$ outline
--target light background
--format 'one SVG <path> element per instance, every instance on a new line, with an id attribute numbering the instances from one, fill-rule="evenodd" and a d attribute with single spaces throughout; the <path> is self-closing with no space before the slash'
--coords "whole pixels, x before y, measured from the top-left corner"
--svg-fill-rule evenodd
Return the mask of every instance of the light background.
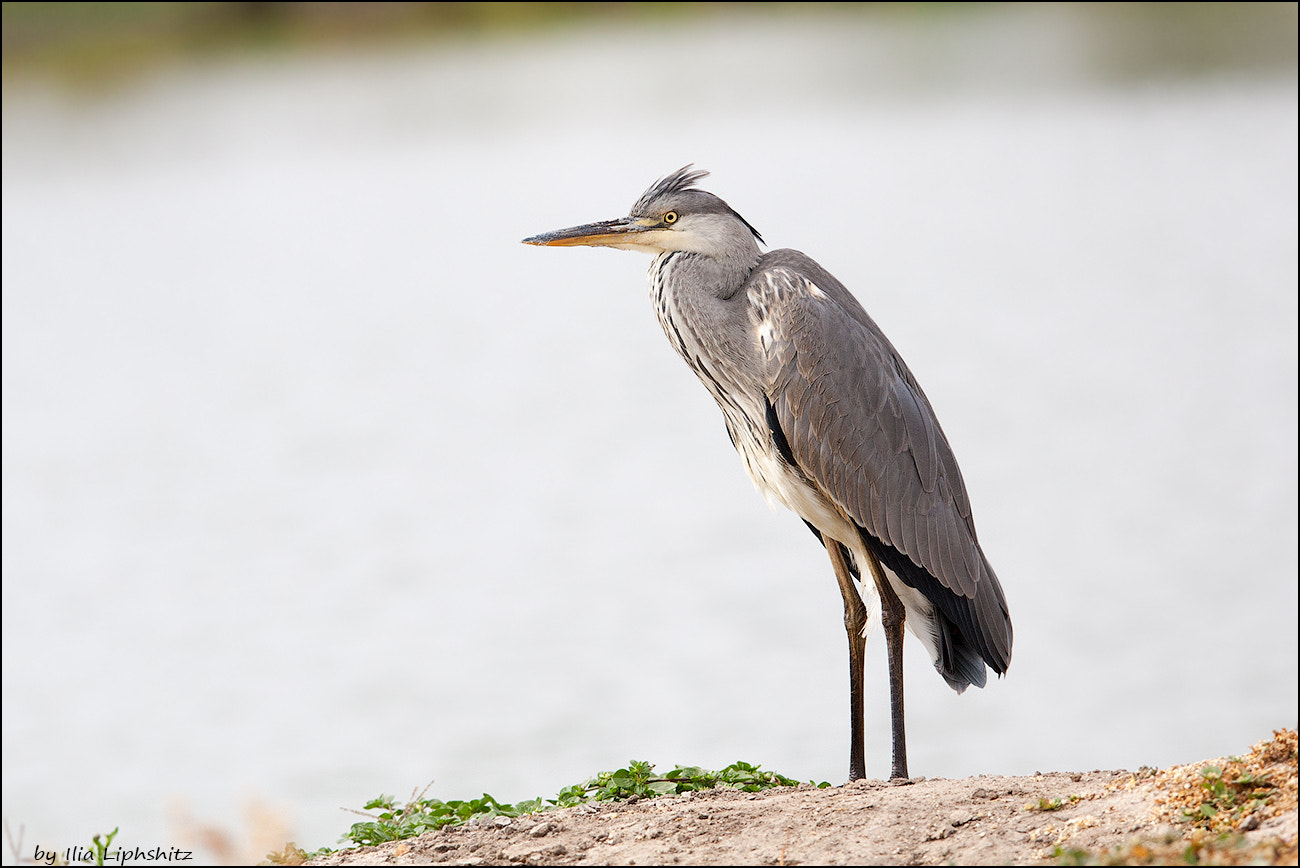
<path id="1" fill-rule="evenodd" d="M 888 333 L 928 392 L 963 467 L 982 541 L 1005 586 L 1017 632 L 1009 677 L 957 698 L 907 640 L 911 771 L 931 777 L 1162 765 L 1233 753 L 1296 721 L 1296 72 L 1290 69 L 1126 70 L 1111 32 L 1068 8 L 988 8 L 974 14 L 728 15 L 593 23 L 476 37 L 225 55 L 177 62 L 95 88 L 6 75 L 3 145 L 3 816 L 32 845 L 68 847 L 120 825 L 125 846 L 184 845 L 193 821 L 224 829 L 244 846 L 258 834 L 243 812 L 279 817 L 303 847 L 333 845 L 367 798 L 424 787 L 440 798 L 541 796 L 633 758 L 718 768 L 740 758 L 803 779 L 843 781 L 847 757 L 846 679 L 839 596 L 825 556 L 793 515 L 770 512 L 744 476 L 713 404 L 663 340 L 645 294 L 646 257 L 610 251 L 524 248 L 524 235 L 622 214 L 649 183 L 689 161 L 714 172 L 707 182 L 776 245 L 803 248 L 844 281 Z M 868 657 L 868 773 L 888 774 L 888 715 L 883 644 L 875 636 Z"/>

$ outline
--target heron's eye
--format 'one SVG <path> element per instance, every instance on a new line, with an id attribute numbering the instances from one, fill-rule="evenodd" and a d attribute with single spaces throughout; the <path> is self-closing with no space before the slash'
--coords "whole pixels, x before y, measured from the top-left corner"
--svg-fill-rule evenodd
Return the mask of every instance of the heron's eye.
<path id="1" fill-rule="evenodd" d="M 678 214 L 674 211 L 669 211 L 664 214 L 662 219 L 665 224 L 670 225 L 674 223 L 678 220 Z"/>

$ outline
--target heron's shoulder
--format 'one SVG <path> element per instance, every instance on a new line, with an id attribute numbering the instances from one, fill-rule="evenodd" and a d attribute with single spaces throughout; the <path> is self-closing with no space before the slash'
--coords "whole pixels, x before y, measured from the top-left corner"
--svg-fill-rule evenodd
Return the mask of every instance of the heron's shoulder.
<path id="1" fill-rule="evenodd" d="M 801 278 L 821 288 L 832 284 L 842 288 L 842 284 L 824 268 L 808 255 L 799 250 L 784 248 L 770 251 L 760 257 L 754 270 L 755 275 L 768 277 L 777 275 Z"/>
<path id="2" fill-rule="evenodd" d="M 749 285 L 751 290 L 767 296 L 769 301 L 779 303 L 805 304 L 831 301 L 840 313 L 856 321 L 873 333 L 879 333 L 879 329 L 859 302 L 842 282 L 809 256 L 801 251 L 786 248 L 774 250 L 760 257 L 750 276 Z"/>

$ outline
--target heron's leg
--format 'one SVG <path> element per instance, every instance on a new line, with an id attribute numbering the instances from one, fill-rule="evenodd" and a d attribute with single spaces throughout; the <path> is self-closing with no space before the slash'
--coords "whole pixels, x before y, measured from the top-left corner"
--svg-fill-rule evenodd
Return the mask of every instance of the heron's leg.
<path id="1" fill-rule="evenodd" d="M 851 735 L 849 781 L 865 778 L 863 685 L 865 641 L 863 634 L 867 615 L 865 606 L 853 582 L 847 562 L 847 552 L 841 544 L 827 536 L 822 538 L 832 563 L 844 602 L 844 619 L 849 645 Z"/>
<path id="2" fill-rule="evenodd" d="M 898 596 L 887 579 L 875 553 L 867 548 L 867 559 L 881 599 L 882 625 L 886 640 L 891 701 L 892 747 L 892 764 L 891 779 L 908 778 L 905 733 L 903 678 L 903 634 L 906 610 Z"/>

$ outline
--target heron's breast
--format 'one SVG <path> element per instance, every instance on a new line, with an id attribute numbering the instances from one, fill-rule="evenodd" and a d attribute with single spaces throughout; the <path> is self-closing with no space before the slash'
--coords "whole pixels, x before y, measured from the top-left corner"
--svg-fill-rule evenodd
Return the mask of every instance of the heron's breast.
<path id="1" fill-rule="evenodd" d="M 730 333 L 726 319 L 702 313 L 691 300 L 679 298 L 674 273 L 681 254 L 667 252 L 654 259 L 649 274 L 651 295 L 660 324 L 671 345 L 691 368 L 722 410 L 730 438 L 741 458 L 747 474 L 769 504 L 785 506 L 831 537 L 849 544 L 857 538 L 852 525 L 822 491 L 782 458 L 767 425 L 761 390 L 751 378 L 742 377 L 746 343 L 756 348 L 764 341 L 763 322 L 758 323 L 757 340 L 746 315 L 746 326 L 739 335 Z"/>
<path id="2" fill-rule="evenodd" d="M 761 411 L 754 407 L 755 416 L 745 415 L 744 419 L 733 419 L 728 407 L 720 401 L 735 447 L 752 482 L 772 507 L 782 506 L 797 514 L 824 534 L 850 545 L 857 541 L 858 536 L 854 527 L 832 500 L 802 473 L 783 459 L 765 423 L 760 427 L 750 422 L 750 418 L 763 419 Z"/>

